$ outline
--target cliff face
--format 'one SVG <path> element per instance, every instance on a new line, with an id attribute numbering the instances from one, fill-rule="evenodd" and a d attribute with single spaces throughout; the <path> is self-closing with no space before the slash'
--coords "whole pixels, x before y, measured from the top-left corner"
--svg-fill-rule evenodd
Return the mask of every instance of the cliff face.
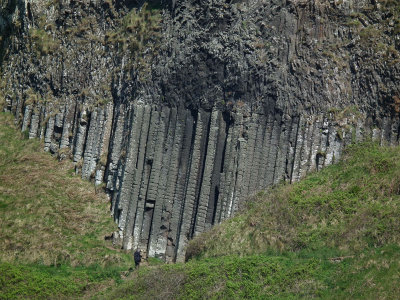
<path id="1" fill-rule="evenodd" d="M 45 149 L 63 158 L 70 157 L 76 164 L 76 172 L 100 185 L 104 182 L 111 199 L 111 211 L 121 230 L 113 236 L 127 249 L 140 247 L 147 255 L 160 257 L 168 261 L 183 260 L 188 239 L 232 215 L 249 195 L 281 181 L 296 181 L 307 173 L 336 161 L 347 144 L 370 137 L 382 143 L 398 144 L 399 132 L 400 91 L 399 86 L 400 14 L 398 1 L 230 1 L 212 0 L 153 1 L 149 3 L 98 1 L 18 1 L 1 1 L 0 15 L 2 76 L 0 93 L 5 109 L 13 112 L 19 125 L 33 137 L 44 138 Z"/>

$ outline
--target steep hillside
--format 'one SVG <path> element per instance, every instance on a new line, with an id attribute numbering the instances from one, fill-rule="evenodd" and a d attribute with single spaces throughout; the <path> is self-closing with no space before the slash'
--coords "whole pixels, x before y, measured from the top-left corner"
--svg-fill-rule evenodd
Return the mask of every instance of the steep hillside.
<path id="1" fill-rule="evenodd" d="M 72 163 L 68 161 L 58 162 L 48 154 L 43 152 L 41 142 L 26 139 L 26 132 L 21 135 L 15 128 L 12 116 L 0 112 L 0 284 L 0 299 L 33 299 L 38 298 L 43 299 L 82 296 L 114 284 L 121 280 L 120 273 L 129 269 L 132 265 L 132 257 L 113 248 L 110 241 L 105 241 L 105 237 L 110 235 L 115 229 L 115 225 L 109 215 L 108 210 L 109 204 L 104 193 L 100 192 L 96 193 L 95 188 L 75 175 Z"/>
<path id="2" fill-rule="evenodd" d="M 248 202 L 248 206 L 235 217 L 200 235 L 190 242 L 187 254 L 189 259 L 188 263 L 141 270 L 137 278 L 132 278 L 116 289 L 106 294 L 105 298 L 142 299 L 159 295 L 159 299 L 209 299 L 287 299 L 312 298 L 335 299 L 397 299 L 400 291 L 398 284 L 400 277 L 400 222 L 399 167 L 400 147 L 381 147 L 372 143 L 365 143 L 350 148 L 341 162 L 292 185 L 282 185 L 259 194 Z"/>

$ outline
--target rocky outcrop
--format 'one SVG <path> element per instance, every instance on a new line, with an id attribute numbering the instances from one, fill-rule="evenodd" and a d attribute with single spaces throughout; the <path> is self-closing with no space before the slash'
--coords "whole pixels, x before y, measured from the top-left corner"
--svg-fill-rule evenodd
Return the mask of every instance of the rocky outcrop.
<path id="1" fill-rule="evenodd" d="M 120 229 L 115 235 L 125 249 L 141 248 L 148 255 L 162 258 L 169 262 L 184 260 L 186 244 L 190 238 L 233 215 L 250 194 L 283 181 L 290 182 L 297 181 L 307 173 L 333 163 L 339 159 L 345 146 L 360 140 L 370 138 L 384 144 L 398 145 L 399 135 L 399 117 L 385 118 L 378 128 L 366 116 L 354 110 L 334 111 L 313 116 L 300 115 L 292 116 L 277 112 L 268 115 L 248 114 L 241 112 L 222 112 L 216 108 L 209 111 L 203 109 L 195 110 L 162 107 L 141 103 L 120 107 L 109 105 L 90 112 L 77 110 L 68 117 L 68 108 L 48 120 L 44 129 L 40 130 L 36 121 L 46 116 L 46 107 L 34 114 L 29 107 L 25 109 L 23 128 L 29 128 L 29 137 L 39 137 L 45 131 L 45 148 L 62 156 L 68 148 L 83 178 L 92 178 L 98 185 L 104 180 L 111 199 L 111 211 Z M 12 107 L 19 105 L 13 102 Z"/>
<path id="2" fill-rule="evenodd" d="M 399 29 L 397 4 L 389 1 L 231 1 L 153 1 L 149 4 L 160 9 L 155 12 L 144 7 L 139 11 L 131 10 L 131 2 L 87 1 L 30 2 L 20 0 L 2 6 L 0 28 L 10 33 L 2 42 L 2 53 L 6 59 L 2 66 L 1 99 L 5 101 L 5 109 L 14 113 L 17 122 L 30 138 L 38 137 L 44 140 L 44 148 L 60 158 L 71 158 L 76 164 L 76 173 L 104 188 L 110 195 L 111 213 L 120 228 L 113 238 L 126 249 L 140 248 L 149 256 L 159 257 L 168 262 L 184 261 L 187 240 L 234 214 L 251 194 L 283 181 L 292 182 L 339 159 L 346 146 L 353 142 L 371 138 L 383 144 L 398 145 L 400 104 L 399 77 Z"/>

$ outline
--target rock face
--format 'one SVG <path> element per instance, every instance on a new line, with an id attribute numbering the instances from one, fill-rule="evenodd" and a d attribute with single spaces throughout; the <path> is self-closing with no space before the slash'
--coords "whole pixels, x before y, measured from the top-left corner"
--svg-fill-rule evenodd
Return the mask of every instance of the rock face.
<path id="1" fill-rule="evenodd" d="M 168 262 L 184 261 L 187 240 L 234 214 L 249 195 L 283 181 L 292 182 L 339 159 L 345 146 L 353 142 L 371 138 L 383 144 L 396 145 L 399 139 L 400 83 L 400 38 L 399 3 L 391 1 L 234 1 L 210 0 L 152 1 L 143 7 L 143 3 L 100 1 L 19 1 L 2 1 L 0 14 L 2 78 L 0 84 L 0 101 L 4 101 L 4 109 L 13 112 L 17 122 L 30 138 L 38 137 L 44 140 L 44 148 L 62 159 L 69 157 L 76 163 L 76 170 L 83 178 L 93 180 L 96 185 L 104 185 L 111 198 L 111 212 L 120 229 L 113 237 L 126 249 L 141 248 L 148 256 L 159 257 Z M 135 4 L 143 8 L 135 12 Z"/>

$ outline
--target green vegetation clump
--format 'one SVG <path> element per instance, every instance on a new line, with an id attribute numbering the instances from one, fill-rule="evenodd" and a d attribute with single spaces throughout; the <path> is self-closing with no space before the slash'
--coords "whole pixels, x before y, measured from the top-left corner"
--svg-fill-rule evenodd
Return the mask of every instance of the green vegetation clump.
<path id="1" fill-rule="evenodd" d="M 36 52 L 38 56 L 45 56 L 49 54 L 52 54 L 59 49 L 59 41 L 55 39 L 47 32 L 44 29 L 40 28 L 32 28 L 29 32 L 31 38 L 34 51 Z"/>
<path id="2" fill-rule="evenodd" d="M 117 30 L 110 32 L 106 35 L 106 42 L 109 43 L 121 46 L 123 50 L 129 49 L 134 54 L 143 51 L 146 47 L 154 45 L 160 34 L 159 31 L 161 18 L 160 11 L 155 9 L 148 9 L 146 3 L 141 10 L 132 9 L 126 16 L 122 18 L 120 26 Z"/>
<path id="3" fill-rule="evenodd" d="M 398 283 L 400 279 L 400 246 L 389 245 L 378 248 L 368 248 L 358 255 L 350 256 L 337 256 L 332 252 L 317 251 L 309 252 L 287 252 L 278 254 L 270 253 L 240 256 L 234 254 L 217 257 L 192 260 L 185 264 L 166 265 L 159 267 L 149 267 L 141 269 L 119 286 L 97 295 L 101 299 L 310 299 L 314 298 L 323 299 L 397 299 L 400 289 Z"/>
<path id="4" fill-rule="evenodd" d="M 96 293 L 102 285 L 107 286 L 113 285 L 121 282 L 121 267 L 114 267 L 104 268 L 98 265 L 93 265 L 89 267 L 73 267 L 65 265 L 56 266 L 48 266 L 37 264 L 21 264 L 2 262 L 0 264 L 0 282 L 1 286 L 0 295 L 0 299 L 57 299 L 65 297 L 71 298 L 75 298 Z"/>
<path id="5" fill-rule="evenodd" d="M 396 0 L 379 0 L 372 6 L 365 6 L 360 12 L 350 14 L 347 19 L 345 25 L 349 26 L 354 32 L 358 33 L 360 38 L 358 42 L 364 49 L 372 49 L 375 53 L 379 55 L 378 59 L 382 59 L 392 65 L 397 64 L 400 60 L 400 53 L 398 48 L 396 45 L 396 41 L 400 32 L 400 2 Z"/>
<path id="6" fill-rule="evenodd" d="M 154 9 L 146 4 L 139 10 L 133 9 L 121 19 L 120 24 L 114 31 L 109 31 L 106 35 L 105 40 L 105 44 L 114 46 L 121 51 L 129 50 L 136 68 L 140 73 L 140 78 L 144 78 L 148 76 L 149 68 L 151 64 L 151 60 L 154 54 L 158 50 L 160 37 L 160 32 L 161 14 L 159 9 Z"/>
<path id="7" fill-rule="evenodd" d="M 103 298 L 110 299 L 153 299 L 157 297 L 161 299 L 241 299 L 250 298 L 257 299 L 269 297 L 289 295 L 294 292 L 304 296 L 311 295 L 311 291 L 322 284 L 320 280 L 315 280 L 314 275 L 320 273 L 323 267 L 317 259 L 301 260 L 292 260 L 291 258 L 265 255 L 257 255 L 242 257 L 231 255 L 222 257 L 189 262 L 185 264 L 168 265 L 157 268 L 148 268 L 140 270 L 137 276 L 127 281 Z M 300 280 L 298 274 L 302 274 L 302 278 Z"/>
<path id="8" fill-rule="evenodd" d="M 7 83 L 6 79 L 3 76 L 0 80 L 0 112 L 2 112 L 6 104 L 6 97 L 8 96 Z"/>

